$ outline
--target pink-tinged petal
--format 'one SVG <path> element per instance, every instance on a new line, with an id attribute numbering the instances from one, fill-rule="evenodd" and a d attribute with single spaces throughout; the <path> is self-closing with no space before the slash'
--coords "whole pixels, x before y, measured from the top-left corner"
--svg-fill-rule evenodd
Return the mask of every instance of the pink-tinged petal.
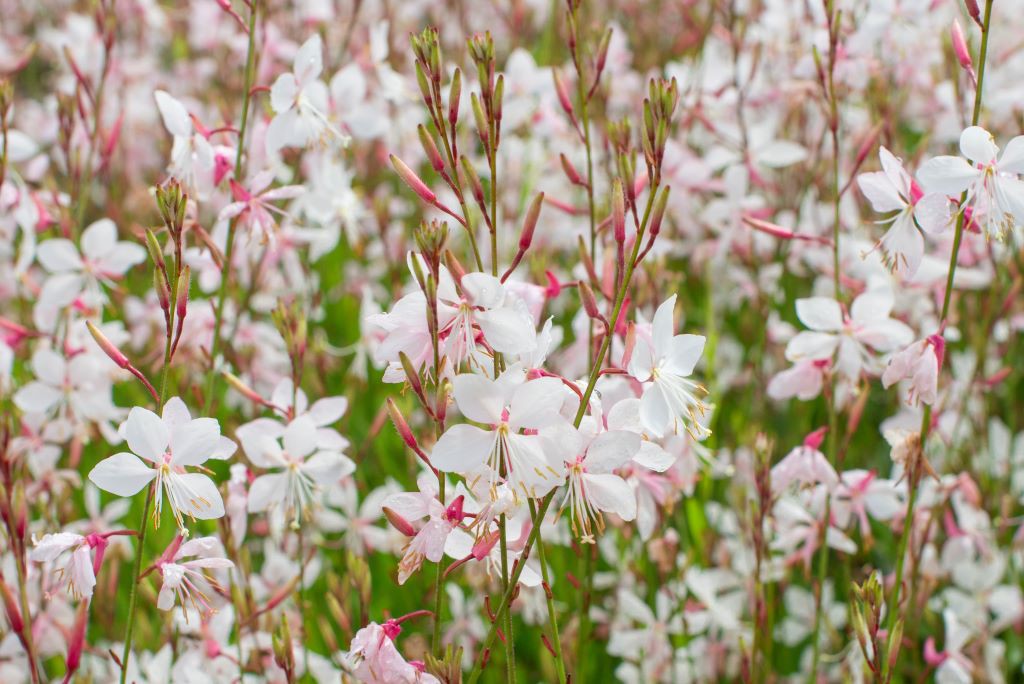
<path id="1" fill-rule="evenodd" d="M 471 425 L 459 424 L 449 428 L 436 443 L 430 455 L 431 464 L 440 471 L 449 472 L 466 472 L 474 470 L 484 463 L 494 449 L 497 438 L 497 432 L 486 431 Z"/>
<path id="2" fill-rule="evenodd" d="M 637 512 L 636 496 L 632 489 L 627 482 L 617 475 L 611 474 L 584 474 L 583 479 L 586 496 L 593 505 L 600 510 L 616 514 L 624 520 L 629 521 L 635 519 Z"/>
<path id="3" fill-rule="evenodd" d="M 488 425 L 500 422 L 502 413 L 505 407 L 505 397 L 493 381 L 481 375 L 465 373 L 456 376 L 452 382 L 454 398 L 460 410 L 467 419 Z"/>
<path id="4" fill-rule="evenodd" d="M 526 382 L 518 387 L 513 396 L 509 410 L 509 424 L 512 429 L 539 429 L 561 421 L 560 411 L 565 398 L 565 390 L 560 379 L 545 377 Z"/>
<path id="5" fill-rule="evenodd" d="M 305 85 L 320 76 L 323 67 L 322 60 L 322 46 L 319 34 L 314 34 L 306 40 L 296 53 L 293 63 L 293 71 L 296 79 L 300 85 Z"/>
<path id="6" fill-rule="evenodd" d="M 855 323 L 863 324 L 888 318 L 894 305 L 893 292 L 887 287 L 881 287 L 865 291 L 855 299 L 851 307 L 851 318 Z"/>
<path id="7" fill-rule="evenodd" d="M 165 483 L 172 506 L 185 515 L 202 520 L 217 519 L 224 516 L 224 504 L 220 493 L 212 479 L 203 473 L 173 473 L 165 477 Z"/>
<path id="8" fill-rule="evenodd" d="M 218 422 L 212 418 L 197 418 L 184 425 L 176 428 L 170 437 L 170 445 L 172 457 L 171 463 L 175 466 L 197 466 L 207 461 L 218 445 L 220 438 L 220 430 Z"/>
<path id="9" fill-rule="evenodd" d="M 63 395 L 59 390 L 50 385 L 36 381 L 29 383 L 18 390 L 13 397 L 15 405 L 22 411 L 26 413 L 46 413 L 62 399 Z"/>
<path id="10" fill-rule="evenodd" d="M 1013 137 L 1005 147 L 999 159 L 998 166 L 999 171 L 1003 172 L 1019 174 L 1024 174 L 1024 135 Z"/>
<path id="11" fill-rule="evenodd" d="M 918 170 L 917 177 L 926 192 L 934 192 L 946 195 L 956 195 L 966 190 L 975 179 L 980 175 L 981 171 L 971 165 L 961 157 L 949 156 L 940 156 L 927 160 Z"/>
<path id="12" fill-rule="evenodd" d="M 671 418 L 669 405 L 660 387 L 656 383 L 647 387 L 641 399 L 640 412 L 640 418 L 645 428 L 652 434 L 656 436 L 662 436 L 666 427 L 669 423 Z"/>
<path id="13" fill-rule="evenodd" d="M 247 507 L 250 513 L 264 512 L 284 499 L 287 491 L 286 475 L 275 473 L 261 475 L 253 481 L 248 493 Z"/>
<path id="14" fill-rule="evenodd" d="M 130 449 L 137 455 L 145 459 L 156 462 L 162 461 L 163 456 L 166 452 L 170 443 L 170 435 L 167 427 L 160 417 L 151 411 L 140 407 L 133 407 L 124 426 L 124 435 Z"/>
<path id="15" fill-rule="evenodd" d="M 703 335 L 683 334 L 673 338 L 669 347 L 663 366 L 663 371 L 682 376 L 689 376 L 699 361 L 705 346 L 706 339 Z"/>
<path id="16" fill-rule="evenodd" d="M 219 212 L 217 221 L 220 222 L 226 221 L 240 215 L 249 206 L 247 202 L 240 201 L 228 204 Z"/>
<path id="17" fill-rule="evenodd" d="M 90 260 L 94 261 L 109 253 L 117 243 L 117 226 L 110 218 L 104 218 L 96 221 L 88 226 L 82 233 L 81 242 L 82 253 Z"/>
<path id="18" fill-rule="evenodd" d="M 839 336 L 830 333 L 820 332 L 802 332 L 792 338 L 786 347 L 785 354 L 787 360 L 795 362 L 802 360 L 823 360 L 831 358 L 838 344 Z"/>
<path id="19" fill-rule="evenodd" d="M 923 196 L 914 206 L 914 216 L 920 228 L 926 232 L 935 235 L 943 233 L 952 225 L 954 214 L 951 203 L 945 195 L 938 193 L 930 193 Z"/>
<path id="20" fill-rule="evenodd" d="M 593 439 L 587 449 L 584 465 L 587 473 L 609 473 L 624 465 L 636 456 L 641 447 L 641 439 L 638 434 L 622 430 L 603 432 Z"/>
<path id="21" fill-rule="evenodd" d="M 651 337 L 652 353 L 656 362 L 668 355 L 675 334 L 674 317 L 674 309 L 677 295 L 673 294 L 658 307 L 652 320 Z"/>
<path id="22" fill-rule="evenodd" d="M 70 271 L 80 271 L 84 266 L 78 251 L 70 240 L 62 238 L 53 238 L 44 241 L 36 248 L 36 255 L 39 262 L 49 273 L 60 273 Z"/>
<path id="23" fill-rule="evenodd" d="M 474 319 L 480 327 L 488 344 L 496 351 L 502 353 L 516 355 L 532 351 L 536 346 L 536 331 L 532 320 L 525 313 L 510 307 L 501 308 L 475 312 Z"/>
<path id="24" fill-rule="evenodd" d="M 193 127 L 192 122 L 185 107 L 176 99 L 164 91 L 156 90 L 153 94 L 164 125 L 173 136 L 180 137 L 188 137 L 192 135 Z"/>
<path id="25" fill-rule="evenodd" d="M 976 164 L 989 165 L 996 161 L 999 150 L 991 134 L 986 130 L 978 126 L 972 126 L 967 128 L 962 132 L 960 140 L 960 152 L 968 159 Z"/>
<path id="26" fill-rule="evenodd" d="M 842 309 L 836 300 L 826 297 L 810 297 L 796 300 L 796 313 L 798 318 L 805 326 L 811 330 L 822 332 L 835 332 L 842 328 L 843 322 Z"/>
<path id="27" fill-rule="evenodd" d="M 420 544 L 420 549 L 426 559 L 432 562 L 436 562 L 440 561 L 444 554 L 445 543 L 452 529 L 451 525 L 443 520 L 432 520 L 425 525 L 417 535 L 417 540 Z"/>
<path id="28" fill-rule="evenodd" d="M 265 192 L 260 195 L 261 199 L 265 201 L 269 201 L 285 199 L 292 199 L 300 196 L 305 193 L 305 187 L 300 185 L 288 185 L 272 189 Z"/>
<path id="29" fill-rule="evenodd" d="M 629 374 L 639 381 L 644 382 L 650 378 L 655 362 L 651 345 L 644 338 L 638 338 L 628 364 L 628 370 Z"/>
<path id="30" fill-rule="evenodd" d="M 138 492 L 156 477 L 156 470 L 149 467 L 135 455 L 122 452 L 109 457 L 96 465 L 89 474 L 89 480 L 101 489 L 119 496 L 132 496 Z"/>
<path id="31" fill-rule="evenodd" d="M 879 151 L 880 162 L 884 173 L 902 198 L 909 198 L 911 195 L 911 178 L 904 168 L 902 162 L 883 146 Z"/>
<path id="32" fill-rule="evenodd" d="M 900 195 L 884 172 L 870 172 L 858 175 L 857 182 L 860 189 L 867 198 L 876 212 L 885 213 L 900 210 L 906 205 L 906 201 Z"/>
<path id="33" fill-rule="evenodd" d="M 300 416 L 289 423 L 284 432 L 283 441 L 285 452 L 293 458 L 304 458 L 313 452 L 316 447 L 316 425 L 308 416 Z"/>

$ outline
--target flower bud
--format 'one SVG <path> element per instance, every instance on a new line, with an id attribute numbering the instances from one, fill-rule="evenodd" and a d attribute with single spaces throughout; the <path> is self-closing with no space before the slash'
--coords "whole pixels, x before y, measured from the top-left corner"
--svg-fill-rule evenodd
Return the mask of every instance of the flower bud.
<path id="1" fill-rule="evenodd" d="M 402 534 L 407 537 L 415 537 L 416 531 L 412 524 L 399 514 L 385 505 L 382 510 L 386 518 L 391 525 Z"/>
<path id="2" fill-rule="evenodd" d="M 969 71 L 973 70 L 972 58 L 961 26 L 958 19 L 954 19 L 951 28 L 951 36 L 954 52 L 962 68 Z"/>
<path id="3" fill-rule="evenodd" d="M 443 172 L 444 168 L 444 162 L 432 137 L 424 125 L 420 124 L 417 128 L 419 139 L 424 151 L 434 170 L 439 173 Z"/>
<path id="4" fill-rule="evenodd" d="M 95 341 L 111 360 L 120 368 L 125 369 L 130 365 L 128 358 L 106 337 L 92 321 L 86 321 L 87 328 Z"/>
<path id="5" fill-rule="evenodd" d="M 432 204 L 437 200 L 435 193 L 401 160 L 393 154 L 390 154 L 390 160 L 395 170 L 405 183 L 424 201 L 428 203 Z"/>
<path id="6" fill-rule="evenodd" d="M 623 192 L 623 187 L 621 179 L 617 178 L 613 181 L 612 192 L 612 220 L 615 240 L 619 245 L 624 244 L 625 240 L 625 198 Z"/>

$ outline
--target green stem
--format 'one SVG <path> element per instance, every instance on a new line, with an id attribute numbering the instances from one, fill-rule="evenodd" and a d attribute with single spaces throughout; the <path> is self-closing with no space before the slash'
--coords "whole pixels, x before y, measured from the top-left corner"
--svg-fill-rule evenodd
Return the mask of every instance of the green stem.
<path id="1" fill-rule="evenodd" d="M 538 557 L 541 568 L 543 584 L 546 598 L 549 620 L 549 628 L 551 632 L 551 645 L 554 651 L 557 679 L 558 684 L 566 684 L 567 680 L 566 670 L 562 650 L 561 641 L 549 576 L 543 542 L 538 547 Z M 536 503 L 531 499 L 529 504 L 532 517 L 536 514 Z M 579 664 L 577 664 L 577 677 L 579 677 Z"/>
<path id="2" fill-rule="evenodd" d="M 917 480 L 921 470 L 916 463 L 908 463 L 908 481 L 909 493 L 903 527 L 899 541 L 894 583 L 888 605 L 886 629 L 891 634 L 900 611 L 899 605 L 902 589 L 905 560 L 910 538 L 917 495 Z M 940 318 L 940 331 L 943 327 L 949 314 L 955 273 L 965 224 L 964 204 L 966 197 L 966 191 L 961 196 L 954 236 Z M 980 49 L 976 91 L 972 116 L 972 125 L 978 125 L 980 118 L 983 88 L 985 75 L 993 0 L 986 0 L 983 22 L 981 27 L 982 37 Z M 919 452 L 914 456 L 915 460 L 923 459 L 931 426 L 932 408 L 930 404 L 925 406 L 919 432 L 920 437 Z M 883 664 L 883 682 L 888 680 L 890 659 L 888 656 Z"/>
<path id="3" fill-rule="evenodd" d="M 125 684 L 127 676 L 134 632 L 138 594 L 138 586 L 141 580 L 142 559 L 147 527 L 147 522 L 154 495 L 155 483 L 149 485 L 139 528 L 137 548 L 133 568 L 132 581 L 129 599 L 128 617 L 121 660 L 121 667 L 120 684 Z"/>
<path id="4" fill-rule="evenodd" d="M 221 281 L 216 306 L 213 336 L 210 352 L 210 367 L 208 373 L 205 396 L 206 402 L 205 410 L 208 414 L 213 400 L 213 395 L 217 374 L 217 355 L 219 351 L 224 308 L 230 281 L 231 267 L 237 222 L 237 217 L 229 223 L 226 242 Z M 255 62 L 256 52 L 255 45 L 256 23 L 259 5 L 259 0 L 252 0 L 250 11 L 248 43 L 244 82 L 245 91 L 239 131 L 234 171 L 235 179 L 239 178 L 241 174 L 244 145 L 249 116 L 252 89 L 255 76 Z"/>

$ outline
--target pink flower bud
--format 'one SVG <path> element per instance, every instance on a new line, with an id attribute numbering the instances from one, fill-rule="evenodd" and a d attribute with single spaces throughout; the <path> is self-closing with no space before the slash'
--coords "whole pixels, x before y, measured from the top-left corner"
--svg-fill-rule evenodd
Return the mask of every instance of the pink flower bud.
<path id="1" fill-rule="evenodd" d="M 625 199 L 622 184 L 618 178 L 614 180 L 612 190 L 612 220 L 615 242 L 621 245 L 625 242 Z"/>
<path id="2" fill-rule="evenodd" d="M 437 198 L 435 193 L 403 162 L 396 156 L 392 153 L 390 160 L 395 170 L 405 183 L 424 201 L 433 205 Z"/>
<path id="3" fill-rule="evenodd" d="M 130 363 L 128 359 L 91 321 L 86 321 L 87 327 L 93 338 L 110 359 L 118 366 L 123 369 L 129 368 Z"/>
<path id="4" fill-rule="evenodd" d="M 966 70 L 971 71 L 973 68 L 972 60 L 963 31 L 958 19 L 954 19 L 951 28 L 951 36 L 954 52 L 961 66 Z"/>
<path id="5" fill-rule="evenodd" d="M 385 506 L 382 510 L 389 523 L 402 534 L 407 537 L 414 537 L 416 534 L 416 530 L 409 521 L 390 508 Z"/>
<path id="6" fill-rule="evenodd" d="M 24 628 L 24 621 L 13 594 L 10 588 L 0 574 L 0 596 L 3 602 L 8 620 L 13 632 L 21 633 Z"/>
<path id="7" fill-rule="evenodd" d="M 474 544 L 471 551 L 471 555 L 477 560 L 481 560 L 489 555 L 491 551 L 497 543 L 500 535 L 498 530 L 494 530 L 480 537 Z"/>
<path id="8" fill-rule="evenodd" d="M 450 522 L 454 524 L 461 522 L 464 516 L 463 511 L 464 499 L 464 495 L 460 495 L 450 504 L 448 506 L 445 511 L 445 518 Z"/>
<path id="9" fill-rule="evenodd" d="M 568 91 L 557 69 L 553 69 L 554 82 L 559 102 L 563 109 L 570 117 L 574 117 L 573 108 Z"/>
<path id="10" fill-rule="evenodd" d="M 86 628 L 88 623 L 88 615 L 89 601 L 82 601 L 78 607 L 68 646 L 68 652 L 66 666 L 65 682 L 70 681 L 72 675 L 79 667 L 85 643 Z"/>
<path id="11" fill-rule="evenodd" d="M 805 438 L 803 443 L 806 447 L 817 450 L 819 449 L 829 428 L 823 426 L 809 434 Z"/>

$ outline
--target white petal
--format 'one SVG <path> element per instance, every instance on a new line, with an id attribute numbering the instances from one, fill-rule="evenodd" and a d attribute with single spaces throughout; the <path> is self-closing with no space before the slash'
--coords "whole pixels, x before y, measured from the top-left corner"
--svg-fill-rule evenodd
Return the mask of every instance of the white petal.
<path id="1" fill-rule="evenodd" d="M 560 412 L 565 395 L 561 379 L 545 377 L 529 381 L 519 386 L 516 390 L 509 409 L 509 424 L 515 431 L 521 428 L 538 429 L 554 424 L 561 419 Z"/>
<path id="2" fill-rule="evenodd" d="M 808 155 L 807 150 L 801 145 L 792 141 L 775 140 L 760 148 L 757 152 L 757 159 L 761 164 L 770 168 L 782 168 L 805 160 Z"/>
<path id="3" fill-rule="evenodd" d="M 63 238 L 53 238 L 42 242 L 37 248 L 36 254 L 40 264 L 50 273 L 59 273 L 69 271 L 78 271 L 84 267 L 78 251 L 71 241 Z"/>
<path id="4" fill-rule="evenodd" d="M 973 167 L 961 157 L 949 156 L 939 156 L 928 160 L 918 169 L 917 177 L 926 192 L 935 192 L 947 195 L 955 195 L 964 191 L 980 174 L 980 170 Z"/>
<path id="5" fill-rule="evenodd" d="M 155 90 L 154 95 L 164 125 L 171 134 L 178 137 L 188 137 L 192 135 L 193 127 L 192 122 L 185 107 L 176 99 L 164 91 Z"/>
<path id="6" fill-rule="evenodd" d="M 299 84 L 304 85 L 317 78 L 322 71 L 322 46 L 319 34 L 314 34 L 298 49 L 293 62 L 293 71 Z"/>
<path id="7" fill-rule="evenodd" d="M 897 190 L 884 172 L 861 173 L 857 178 L 857 182 L 862 192 L 870 202 L 875 211 L 883 213 L 900 210 L 905 206 L 906 202 L 899 194 Z"/>
<path id="8" fill-rule="evenodd" d="M 288 111 L 294 104 L 296 96 L 299 91 L 294 74 L 286 73 L 278 77 L 273 84 L 271 88 L 271 105 L 274 111 L 279 114 Z"/>
<path id="9" fill-rule="evenodd" d="M 587 473 L 609 473 L 622 466 L 633 458 L 640 449 L 641 437 L 635 433 L 622 430 L 600 433 L 589 445 L 584 463 Z"/>
<path id="10" fill-rule="evenodd" d="M 169 445 L 170 439 L 168 428 L 161 418 L 151 411 L 140 407 L 133 407 L 124 426 L 125 438 L 131 451 L 141 457 L 154 462 L 161 460 Z"/>
<path id="11" fill-rule="evenodd" d="M 1014 137 L 1005 147 L 999 159 L 998 168 L 1001 172 L 1006 172 L 1018 174 L 1024 174 L 1024 135 Z"/>
<path id="12" fill-rule="evenodd" d="M 490 309 L 501 306 L 505 298 L 505 289 L 498 278 L 490 275 L 474 271 L 463 276 L 460 283 L 467 298 L 474 306 Z"/>
<path id="13" fill-rule="evenodd" d="M 316 447 L 316 426 L 312 419 L 307 416 L 300 416 L 289 423 L 284 432 L 283 439 L 284 449 L 289 456 L 296 458 L 303 458 L 311 454 Z"/>
<path id="14" fill-rule="evenodd" d="M 701 335 L 684 334 L 674 337 L 671 341 L 663 368 L 666 372 L 683 376 L 689 376 L 700 359 L 704 349 L 706 338 Z"/>
<path id="15" fill-rule="evenodd" d="M 285 475 L 276 473 L 261 475 L 253 481 L 248 493 L 248 512 L 253 513 L 262 512 L 283 500 L 286 493 L 286 484 Z"/>
<path id="16" fill-rule="evenodd" d="M 307 475 L 316 483 L 325 486 L 333 484 L 355 471 L 355 464 L 348 458 L 337 452 L 329 451 L 319 451 L 306 461 L 301 468 L 302 472 Z"/>
<path id="17" fill-rule="evenodd" d="M 662 435 L 671 418 L 669 407 L 660 387 L 655 383 L 647 387 L 641 399 L 640 418 L 645 428 L 651 433 L 657 436 Z"/>
<path id="18" fill-rule="evenodd" d="M 603 511 L 615 513 L 624 520 L 629 521 L 635 519 L 637 511 L 636 495 L 626 481 L 614 474 L 585 474 L 583 478 L 587 497 L 594 506 Z"/>
<path id="19" fill-rule="evenodd" d="M 995 143 L 991 134 L 986 130 L 978 126 L 972 126 L 967 128 L 962 132 L 960 140 L 960 150 L 965 157 L 977 164 L 988 165 L 996 161 L 998 147 Z"/>
<path id="20" fill-rule="evenodd" d="M 940 234 L 946 230 L 952 225 L 953 213 L 950 202 L 945 195 L 938 193 L 929 193 L 920 198 L 914 206 L 914 216 L 922 230 L 931 234 Z"/>
<path id="21" fill-rule="evenodd" d="M 505 396 L 493 381 L 481 375 L 470 373 L 465 373 L 456 376 L 452 381 L 454 397 L 460 410 L 466 418 L 484 424 L 495 424 L 500 422 L 502 413 L 505 407 Z"/>
<path id="22" fill-rule="evenodd" d="M 224 505 L 220 492 L 210 477 L 200 473 L 173 473 L 165 478 L 172 505 L 183 514 L 202 520 L 216 519 L 224 516 Z"/>
<path id="23" fill-rule="evenodd" d="M 486 431 L 471 425 L 459 424 L 449 428 L 436 443 L 430 456 L 431 464 L 440 471 L 449 472 L 467 472 L 475 469 L 484 463 L 493 450 L 497 436 L 496 432 Z"/>
<path id="24" fill-rule="evenodd" d="M 83 254 L 90 260 L 95 260 L 110 252 L 117 243 L 117 226 L 110 218 L 103 218 L 89 225 L 83 232 L 81 239 L 81 246 Z"/>
<path id="25" fill-rule="evenodd" d="M 674 308 L 677 295 L 673 294 L 658 307 L 652 320 L 651 339 L 654 359 L 658 360 L 668 355 L 675 334 L 674 319 Z"/>
<path id="26" fill-rule="evenodd" d="M 342 395 L 335 397 L 325 397 L 315 402 L 309 409 L 308 414 L 318 427 L 330 425 L 338 421 L 344 414 L 348 406 L 348 399 Z"/>
<path id="27" fill-rule="evenodd" d="M 121 496 L 131 496 L 137 493 L 156 477 L 156 471 L 148 466 L 134 455 L 122 452 L 109 457 L 96 465 L 89 474 L 89 480 L 102 490 Z"/>
<path id="28" fill-rule="evenodd" d="M 838 344 L 839 336 L 830 333 L 806 331 L 800 333 L 791 339 L 786 348 L 785 355 L 788 361 L 813 360 L 822 360 L 831 358 Z"/>
<path id="29" fill-rule="evenodd" d="M 198 466 L 208 460 L 218 445 L 220 438 L 220 430 L 218 422 L 212 418 L 197 418 L 178 428 L 171 434 L 170 443 L 172 458 L 172 464 L 176 466 Z"/>
<path id="30" fill-rule="evenodd" d="M 485 311 L 478 311 L 474 313 L 474 319 L 480 327 L 488 344 L 497 352 L 513 355 L 525 353 L 533 350 L 536 345 L 536 330 L 532 320 L 522 312 L 512 307 L 502 307 Z"/>
<path id="31" fill-rule="evenodd" d="M 842 326 L 843 320 L 841 307 L 836 300 L 826 297 L 810 297 L 796 300 L 796 311 L 798 319 L 810 330 L 826 332 L 838 331 Z"/>
<path id="32" fill-rule="evenodd" d="M 860 324 L 887 319 L 893 308 L 894 300 L 892 291 L 886 286 L 865 291 L 855 299 L 851 306 L 851 318 L 855 322 Z"/>
<path id="33" fill-rule="evenodd" d="M 18 390 L 13 397 L 15 405 L 25 413 L 46 413 L 60 401 L 63 395 L 58 389 L 41 382 L 36 381 L 29 383 Z"/>

